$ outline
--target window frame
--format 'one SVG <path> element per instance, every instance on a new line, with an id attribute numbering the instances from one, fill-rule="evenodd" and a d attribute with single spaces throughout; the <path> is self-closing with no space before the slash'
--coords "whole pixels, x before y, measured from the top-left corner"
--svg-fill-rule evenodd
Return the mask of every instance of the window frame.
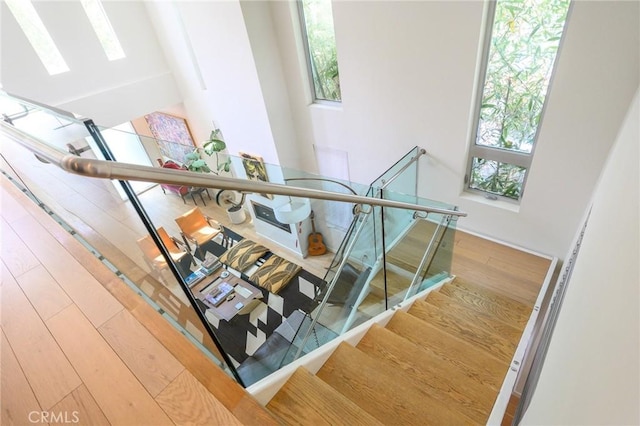
<path id="1" fill-rule="evenodd" d="M 479 69 L 477 73 L 473 103 L 473 112 L 470 133 L 470 140 L 464 179 L 464 191 L 480 195 L 489 200 L 499 200 L 519 205 L 523 199 L 537 145 L 539 136 L 543 123 L 558 64 L 558 60 L 565 37 L 567 24 L 569 20 L 574 0 L 570 1 L 555 57 L 551 70 L 549 80 L 538 123 L 530 152 L 525 152 L 477 144 L 480 116 L 487 73 L 497 5 L 498 0 L 486 0 L 483 15 L 483 37 L 478 57 Z M 474 157 L 490 161 L 495 161 L 525 168 L 525 173 L 518 199 L 471 187 L 472 172 Z"/>
<path id="2" fill-rule="evenodd" d="M 302 42 L 306 66 L 306 72 L 312 103 L 317 104 L 331 106 L 338 106 L 342 104 L 342 95 L 340 100 L 335 100 L 319 98 L 317 95 L 315 83 L 315 79 L 313 74 L 315 69 L 312 62 L 311 57 L 310 46 L 305 17 L 304 10 L 303 0 L 296 0 L 295 2 Z"/>

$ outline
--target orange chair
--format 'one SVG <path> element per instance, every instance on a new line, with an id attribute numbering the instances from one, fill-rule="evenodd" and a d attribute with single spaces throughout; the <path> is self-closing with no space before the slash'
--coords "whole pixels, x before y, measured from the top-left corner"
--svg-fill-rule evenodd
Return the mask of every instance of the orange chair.
<path id="1" fill-rule="evenodd" d="M 221 232 L 220 225 L 212 219 L 204 215 L 198 207 L 196 207 L 177 218 L 175 220 L 181 231 L 185 243 L 188 247 L 190 242 L 195 245 L 195 256 L 202 260 L 204 259 L 204 254 L 203 246 L 217 236 Z"/>
<path id="2" fill-rule="evenodd" d="M 194 263 L 192 255 L 187 251 L 181 249 L 174 238 L 170 237 L 163 227 L 156 228 L 156 230 L 166 248 L 169 252 L 173 262 L 177 265 L 181 275 L 186 276 L 191 272 L 189 266 Z M 142 251 L 147 262 L 151 268 L 161 276 L 163 270 L 165 270 L 168 266 L 166 261 L 160 250 L 149 234 L 137 240 L 137 242 Z"/>

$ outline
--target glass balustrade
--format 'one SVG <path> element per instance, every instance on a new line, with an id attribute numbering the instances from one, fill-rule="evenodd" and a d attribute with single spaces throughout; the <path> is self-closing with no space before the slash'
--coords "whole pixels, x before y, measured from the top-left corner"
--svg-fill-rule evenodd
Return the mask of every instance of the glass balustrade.
<path id="1" fill-rule="evenodd" d="M 89 178 L 73 174 L 41 161 L 29 151 L 17 144 L 2 143 L 2 171 L 54 217 L 138 294 L 212 360 L 234 378 L 233 363 L 227 364 L 222 352 L 216 344 L 172 272 L 173 266 L 185 277 L 197 265 L 184 250 L 184 246 L 171 215 L 166 198 L 156 183 L 136 182 L 125 183 L 131 188 L 131 193 L 139 192 L 141 206 L 150 208 L 154 218 L 145 224 L 120 182 Z M 10 117 L 11 125 L 44 143 L 53 151 L 63 155 L 71 153 L 82 157 L 103 159 L 104 155 L 84 122 L 67 113 L 55 111 L 2 94 L 0 98 L 2 109 Z M 139 143 L 144 137 L 115 129 L 101 129 L 101 134 L 111 145 Z M 167 250 L 172 260 L 168 263 L 162 257 L 162 250 Z M 157 230 L 156 241 L 150 236 L 148 227 Z M 180 206 L 187 207 L 179 198 Z M 157 232 L 164 226 L 165 233 Z"/>
<path id="2" fill-rule="evenodd" d="M 143 182 L 118 182 L 77 176 L 38 161 L 31 153 L 14 144 L 3 144 L 4 170 L 33 189 L 35 196 L 51 209 L 98 255 L 103 257 L 134 289 L 204 352 L 246 387 L 449 275 L 454 222 L 433 214 L 423 217 L 410 210 L 315 199 L 308 200 L 270 194 L 246 194 L 236 191 L 194 186 Z M 417 197 L 418 161 L 422 151 L 416 147 L 368 186 L 266 164 L 258 158 L 234 156 L 222 152 L 209 154 L 198 148 L 139 134 L 128 124 L 107 129 L 58 111 L 54 111 L 4 96 L 3 111 L 9 111 L 14 126 L 50 144 L 58 152 L 180 171 L 199 171 L 213 180 L 217 176 L 259 180 L 302 188 L 361 195 L 442 208 L 453 207 Z M 323 247 L 322 253 L 314 251 L 319 241 Z"/>

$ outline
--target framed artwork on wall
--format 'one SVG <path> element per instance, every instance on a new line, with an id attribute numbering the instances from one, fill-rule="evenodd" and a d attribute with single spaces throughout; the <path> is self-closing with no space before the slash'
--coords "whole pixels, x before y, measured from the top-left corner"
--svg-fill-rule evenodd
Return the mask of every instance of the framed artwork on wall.
<path id="1" fill-rule="evenodd" d="M 186 162 L 185 156 L 193 151 L 196 147 L 186 120 L 182 118 L 159 112 L 154 112 L 144 117 L 154 138 L 155 138 L 162 155 L 177 162 L 182 163 Z"/>
<path id="2" fill-rule="evenodd" d="M 262 157 L 251 154 L 240 152 L 239 154 L 242 160 L 242 163 L 248 179 L 257 181 L 268 182 L 268 178 L 266 168 L 264 161 Z M 269 199 L 273 199 L 273 195 L 269 194 L 260 194 Z"/>

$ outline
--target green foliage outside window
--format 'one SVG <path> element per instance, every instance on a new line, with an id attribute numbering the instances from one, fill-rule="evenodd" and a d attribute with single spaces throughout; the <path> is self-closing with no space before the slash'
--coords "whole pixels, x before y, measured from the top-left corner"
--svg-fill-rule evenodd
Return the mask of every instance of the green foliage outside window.
<path id="1" fill-rule="evenodd" d="M 341 97 L 337 59 L 335 36 L 331 5 L 331 0 L 302 0 L 304 20 L 308 45 L 309 58 L 316 99 L 335 101 L 340 101 Z"/>
<path id="2" fill-rule="evenodd" d="M 566 0 L 497 0 L 494 21 L 476 137 L 476 145 L 528 154 L 532 152 L 540 121 L 547 91 L 564 26 L 570 1 Z M 520 197 L 526 168 L 487 159 L 473 158 L 470 187 L 483 190 L 516 199 Z"/>

